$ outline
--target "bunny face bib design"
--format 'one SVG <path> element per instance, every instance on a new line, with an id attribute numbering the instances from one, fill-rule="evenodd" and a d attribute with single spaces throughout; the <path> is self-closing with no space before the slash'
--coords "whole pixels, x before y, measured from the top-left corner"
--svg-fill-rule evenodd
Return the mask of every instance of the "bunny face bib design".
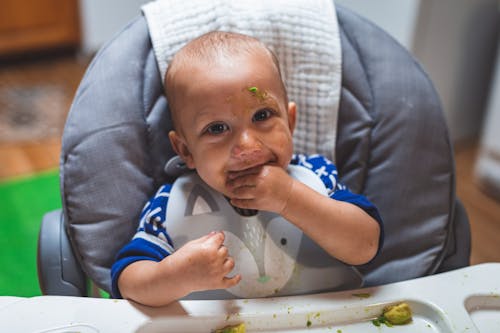
<path id="1" fill-rule="evenodd" d="M 225 235 L 225 245 L 236 263 L 231 275 L 242 274 L 241 282 L 230 289 L 196 292 L 189 295 L 189 299 L 232 298 L 248 298 L 291 295 L 356 288 L 362 286 L 362 277 L 356 269 L 342 263 L 329 255 L 316 244 L 299 229 L 278 214 L 262 211 L 252 216 L 241 216 L 221 194 L 216 192 L 203 182 L 194 171 L 181 176 L 174 182 L 168 203 L 166 220 L 169 221 L 167 228 L 175 247 L 179 248 L 187 242 L 217 230 L 223 231 Z M 314 172 L 302 167 L 292 165 L 287 169 L 291 175 L 320 193 L 327 195 L 326 188 Z"/>

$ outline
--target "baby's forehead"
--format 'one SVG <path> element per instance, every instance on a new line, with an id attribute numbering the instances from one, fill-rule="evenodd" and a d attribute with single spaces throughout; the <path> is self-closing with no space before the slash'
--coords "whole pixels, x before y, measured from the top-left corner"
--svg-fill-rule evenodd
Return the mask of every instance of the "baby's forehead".
<path id="1" fill-rule="evenodd" d="M 212 68 L 223 67 L 228 61 L 235 62 L 248 63 L 250 58 L 257 56 L 263 58 L 267 58 L 271 61 L 268 62 L 269 66 L 275 66 L 274 60 L 271 52 L 264 46 L 259 43 L 255 43 L 250 49 L 249 45 L 245 45 L 245 48 L 239 48 L 237 44 L 232 47 L 224 49 L 212 49 L 214 48 L 205 49 L 195 43 L 193 46 L 181 49 L 174 57 L 171 62 L 170 66 L 176 67 L 178 65 L 180 69 L 188 69 L 191 67 L 195 67 L 202 66 L 208 68 Z"/>
<path id="2" fill-rule="evenodd" d="M 173 102 L 181 91 L 191 86 L 196 77 L 210 81 L 213 76 L 215 81 L 218 75 L 240 75 L 242 67 L 249 70 L 245 73 L 255 73 L 258 77 L 266 76 L 266 82 L 260 88 L 275 86 L 279 91 L 278 95 L 283 94 L 286 100 L 286 89 L 280 73 L 280 66 L 278 60 L 272 51 L 264 44 L 255 38 L 238 34 L 214 32 L 201 37 L 190 42 L 178 51 L 170 63 L 165 80 L 165 86 L 168 98 Z M 253 78 L 249 78 L 248 87 L 252 87 Z M 212 89 L 209 93 L 215 93 Z M 258 75 L 264 73 L 268 75 Z"/>
<path id="3" fill-rule="evenodd" d="M 250 52 L 240 52 L 234 51 L 230 53 L 226 52 L 221 54 L 216 54 L 211 57 L 202 57 L 198 55 L 192 55 L 180 53 L 178 58 L 171 64 L 172 68 L 167 73 L 166 87 L 173 87 L 173 92 L 177 92 L 177 88 L 183 88 L 187 86 L 191 86 L 195 78 L 202 78 L 208 82 L 212 80 L 218 81 L 219 76 L 228 77 L 232 77 L 236 80 L 240 77 L 241 73 L 246 73 L 249 78 L 248 87 L 252 86 L 253 77 L 266 77 L 266 83 L 273 85 L 276 83 L 282 86 L 280 69 L 266 49 L 257 48 Z"/>

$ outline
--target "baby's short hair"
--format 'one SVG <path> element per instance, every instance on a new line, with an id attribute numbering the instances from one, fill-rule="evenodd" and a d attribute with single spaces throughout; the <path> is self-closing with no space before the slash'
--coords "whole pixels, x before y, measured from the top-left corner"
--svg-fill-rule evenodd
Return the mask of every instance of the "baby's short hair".
<path id="1" fill-rule="evenodd" d="M 282 78 L 280 65 L 277 57 L 271 49 L 258 39 L 244 34 L 232 32 L 218 31 L 211 31 L 200 36 L 190 41 L 176 53 L 167 68 L 164 85 L 167 99 L 173 100 L 173 93 L 170 82 L 174 79 L 172 73 L 180 66 L 185 66 L 194 61 L 201 61 L 215 65 L 221 58 L 244 54 L 250 54 L 260 50 L 267 52 L 276 68 L 286 101 L 288 103 L 285 85 Z"/>
<path id="2" fill-rule="evenodd" d="M 214 62 L 220 59 L 220 57 L 230 57 L 239 54 L 255 52 L 259 48 L 268 52 L 278 69 L 280 67 L 278 59 L 275 55 L 266 45 L 256 38 L 240 33 L 220 31 L 211 31 L 196 38 L 189 42 L 177 53 L 169 66 L 174 65 L 176 58 L 185 57 L 189 60 L 192 59 L 202 59 L 209 62 Z"/>

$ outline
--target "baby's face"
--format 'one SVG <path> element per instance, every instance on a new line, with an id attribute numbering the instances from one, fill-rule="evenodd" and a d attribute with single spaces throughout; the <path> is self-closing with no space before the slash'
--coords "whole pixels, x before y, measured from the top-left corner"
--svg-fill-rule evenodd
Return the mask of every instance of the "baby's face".
<path id="1" fill-rule="evenodd" d="M 172 144 L 189 168 L 195 168 L 202 179 L 215 190 L 227 195 L 226 184 L 230 175 L 243 175 L 247 169 L 267 164 L 286 168 L 291 158 L 293 151 L 292 134 L 295 123 L 295 104 L 286 105 L 284 92 L 280 83 L 278 71 L 268 54 L 262 52 L 221 60 L 218 64 L 207 66 L 200 64 L 184 69 L 175 75 L 175 109 L 177 114 L 176 131 L 169 134 Z"/>

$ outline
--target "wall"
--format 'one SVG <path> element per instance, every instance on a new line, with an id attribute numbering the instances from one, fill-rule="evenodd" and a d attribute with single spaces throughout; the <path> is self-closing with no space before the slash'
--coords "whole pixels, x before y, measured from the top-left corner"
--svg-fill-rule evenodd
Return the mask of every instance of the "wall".
<path id="1" fill-rule="evenodd" d="M 473 139 L 480 135 L 484 113 L 486 106 L 495 57 L 498 32 L 498 13 L 497 0 L 441 0 L 437 1 L 422 1 L 414 40 L 413 51 L 429 74 L 439 92 L 452 137 L 455 142 Z"/>
<path id="2" fill-rule="evenodd" d="M 483 132 L 481 140 L 480 149 L 475 167 L 475 175 L 477 183 L 488 193 L 493 197 L 500 201 L 500 111 L 500 46 L 497 51 L 496 64 L 496 69 L 488 103 L 487 112 L 483 126 Z"/>
<path id="3" fill-rule="evenodd" d="M 371 0 L 336 0 L 335 3 L 350 9 L 364 17 L 375 23 L 394 37 L 400 43 L 408 49 L 411 49 L 415 32 L 415 27 L 419 12 L 420 0 L 379 0 L 375 1 Z"/>
<path id="4" fill-rule="evenodd" d="M 82 52 L 89 54 L 94 53 L 103 43 L 111 39 L 113 35 L 126 25 L 126 23 L 136 16 L 140 14 L 140 5 L 150 1 L 146 0 L 80 0 L 80 6 L 82 26 Z"/>
<path id="5" fill-rule="evenodd" d="M 417 58 L 429 75 L 439 94 L 453 141 L 457 142 L 477 138 L 480 134 L 487 102 L 492 70 L 494 63 L 498 31 L 498 0 L 460 0 L 418 1 L 381 0 L 377 1 L 363 0 L 336 0 L 336 3 L 351 9 L 374 22 L 393 36 Z"/>
<path id="6" fill-rule="evenodd" d="M 149 0 L 108 0 L 104 1 L 94 0 L 81 0 L 80 3 L 82 18 L 83 51 L 88 52 L 95 52 L 104 42 L 108 40 L 122 27 L 131 19 L 140 13 L 140 6 L 145 3 L 149 2 Z M 348 8 L 368 18 L 382 27 L 397 39 L 401 44 L 410 49 L 413 41 L 413 38 L 420 0 L 380 0 L 376 1 L 368 0 L 337 0 L 336 3 Z"/>

